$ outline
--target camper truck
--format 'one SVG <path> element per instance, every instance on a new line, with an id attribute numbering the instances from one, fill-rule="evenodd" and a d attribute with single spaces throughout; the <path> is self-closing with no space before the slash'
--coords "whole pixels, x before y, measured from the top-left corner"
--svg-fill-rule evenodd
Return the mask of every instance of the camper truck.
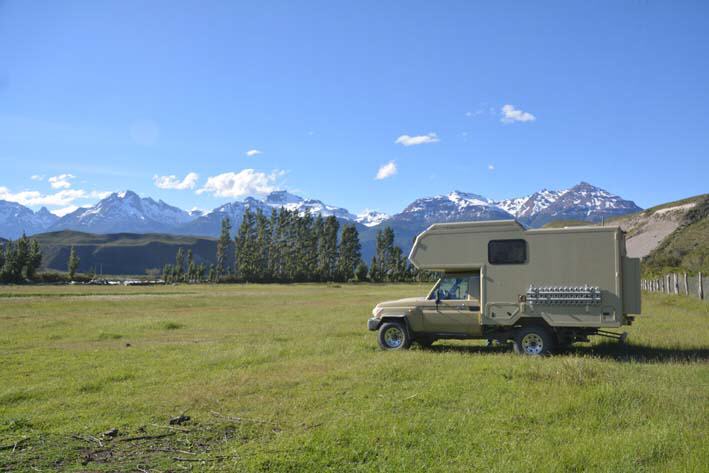
<path id="1" fill-rule="evenodd" d="M 617 226 L 592 226 L 546 229 L 526 229 L 514 220 L 434 224 L 417 237 L 409 256 L 411 262 L 417 269 L 440 272 L 442 276 L 427 296 L 383 302 L 375 306 L 367 328 L 378 333 L 379 346 L 387 350 L 406 349 L 414 342 L 426 347 L 441 339 L 486 339 L 490 343 L 512 344 L 516 353 L 531 355 L 545 355 L 595 334 L 625 340 L 626 334 L 609 331 L 632 323 L 635 315 L 641 312 L 639 259 L 626 257 L 625 234 Z"/>

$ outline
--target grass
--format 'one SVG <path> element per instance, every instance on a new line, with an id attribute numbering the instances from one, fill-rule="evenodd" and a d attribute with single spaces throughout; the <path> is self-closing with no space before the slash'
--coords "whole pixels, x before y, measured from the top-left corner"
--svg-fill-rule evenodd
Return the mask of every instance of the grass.
<path id="1" fill-rule="evenodd" d="M 61 286 L 0 288 L 0 471 L 273 471 L 600 471 L 604 472 L 707 471 L 709 467 L 709 366 L 709 304 L 692 299 L 651 294 L 644 295 L 644 313 L 631 328 L 627 347 L 598 340 L 549 359 L 517 358 L 504 348 L 487 349 L 481 342 L 438 342 L 431 350 L 414 349 L 402 353 L 381 352 L 364 324 L 377 301 L 425 293 L 428 287 L 413 285 L 242 285 L 139 288 Z M 168 420 L 183 413 L 192 419 L 180 426 L 168 426 Z M 101 433 L 117 427 L 115 439 Z"/>

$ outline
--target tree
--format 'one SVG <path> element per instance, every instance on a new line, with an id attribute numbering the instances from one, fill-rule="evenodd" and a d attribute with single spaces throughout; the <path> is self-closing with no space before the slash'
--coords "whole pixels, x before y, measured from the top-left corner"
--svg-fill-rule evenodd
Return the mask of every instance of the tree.
<path id="1" fill-rule="evenodd" d="M 359 282 L 367 281 L 368 269 L 364 262 L 360 260 L 355 270 L 355 279 Z"/>
<path id="2" fill-rule="evenodd" d="M 3 278 L 3 273 L 5 261 L 5 257 L 6 245 L 2 243 L 0 243 L 0 280 L 4 279 Z"/>
<path id="3" fill-rule="evenodd" d="M 172 265 L 168 264 L 165 264 L 163 270 L 163 278 L 166 283 L 171 283 L 173 279 L 173 269 Z"/>
<path id="4" fill-rule="evenodd" d="M 23 233 L 21 237 L 17 242 L 17 252 L 16 259 L 17 271 L 19 274 L 21 280 L 23 273 L 26 274 L 26 269 L 28 264 L 30 251 L 30 241 L 28 237 Z"/>
<path id="5" fill-rule="evenodd" d="M 319 246 L 319 273 L 321 281 L 331 281 L 335 280 L 337 263 L 337 238 L 339 227 L 339 223 L 334 216 L 330 216 L 325 219 Z"/>
<path id="6" fill-rule="evenodd" d="M 186 281 L 191 282 L 197 278 L 196 272 L 197 274 L 197 268 L 194 261 L 192 248 L 189 248 L 187 255 L 187 274 Z"/>
<path id="7" fill-rule="evenodd" d="M 253 213 L 247 208 L 245 212 L 235 240 L 235 247 L 236 273 L 239 278 L 245 281 L 253 282 L 257 271 L 257 263 L 255 227 L 255 219 Z"/>
<path id="8" fill-rule="evenodd" d="M 267 282 L 272 280 L 272 276 L 269 263 L 271 246 L 272 232 L 270 222 L 259 208 L 256 215 L 255 227 L 255 246 L 254 250 L 255 264 L 255 275 L 257 280 L 263 282 Z"/>
<path id="9" fill-rule="evenodd" d="M 177 282 L 181 282 L 184 278 L 184 274 L 185 258 L 183 249 L 181 247 L 177 250 L 174 269 L 174 274 Z"/>
<path id="10" fill-rule="evenodd" d="M 35 275 L 41 264 L 42 258 L 42 254 L 37 240 L 32 239 L 30 243 L 29 254 L 27 259 L 26 268 L 26 277 L 31 280 L 34 279 Z"/>
<path id="11" fill-rule="evenodd" d="M 370 281 L 375 282 L 379 282 L 380 280 L 379 263 L 376 256 L 373 256 L 370 263 L 369 270 L 367 277 Z"/>
<path id="12" fill-rule="evenodd" d="M 17 244 L 9 240 L 5 245 L 4 265 L 2 269 L 2 279 L 7 282 L 21 282 L 22 278 L 22 268 L 20 260 L 18 256 Z"/>
<path id="13" fill-rule="evenodd" d="M 271 234 L 268 252 L 268 272 L 270 275 L 271 281 L 279 281 L 282 276 L 282 241 L 281 212 L 279 212 L 275 209 L 272 209 L 269 224 Z"/>
<path id="14" fill-rule="evenodd" d="M 79 265 L 81 259 L 77 255 L 74 246 L 72 246 L 70 252 L 68 263 L 68 271 L 70 280 L 73 280 Z"/>
<path id="15" fill-rule="evenodd" d="M 231 223 L 229 218 L 225 217 L 221 223 L 221 231 L 219 239 L 217 243 L 216 257 L 217 261 L 216 268 L 216 275 L 217 279 L 221 278 L 224 275 L 230 273 L 230 259 L 229 255 L 232 243 L 231 236 Z"/>
<path id="16" fill-rule="evenodd" d="M 340 244 L 337 265 L 337 270 L 338 280 L 347 281 L 354 278 L 356 269 L 361 260 L 361 246 L 357 229 L 354 224 L 350 225 L 344 225 Z"/>

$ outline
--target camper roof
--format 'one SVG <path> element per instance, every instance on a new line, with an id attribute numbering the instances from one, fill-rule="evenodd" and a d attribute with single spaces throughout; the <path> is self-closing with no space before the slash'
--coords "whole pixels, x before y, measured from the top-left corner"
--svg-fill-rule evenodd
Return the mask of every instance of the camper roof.
<path id="1" fill-rule="evenodd" d="M 617 232 L 621 230 L 616 226 L 584 226 L 541 229 L 527 229 L 515 220 L 494 220 L 486 221 L 443 223 L 434 224 L 417 236 L 409 257 L 410 261 L 419 269 L 444 270 L 449 270 L 478 267 L 487 260 L 487 248 L 489 240 L 523 239 L 534 236 L 558 234 L 568 234 L 571 239 L 573 234 L 579 235 L 583 234 L 605 232 Z"/>

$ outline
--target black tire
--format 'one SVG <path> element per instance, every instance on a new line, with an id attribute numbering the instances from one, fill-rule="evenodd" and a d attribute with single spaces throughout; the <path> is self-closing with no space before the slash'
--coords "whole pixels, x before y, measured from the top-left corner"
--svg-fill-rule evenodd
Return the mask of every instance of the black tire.
<path id="1" fill-rule="evenodd" d="M 412 340 L 404 324 L 397 322 L 386 322 L 381 325 L 378 332 L 378 341 L 381 348 L 385 350 L 398 350 L 407 349 L 410 347 Z"/>
<path id="2" fill-rule="evenodd" d="M 522 355 L 533 356 L 544 356 L 552 354 L 555 348 L 555 341 L 553 336 L 547 328 L 541 325 L 533 325 L 518 329 L 515 334 L 513 346 L 515 353 Z"/>

